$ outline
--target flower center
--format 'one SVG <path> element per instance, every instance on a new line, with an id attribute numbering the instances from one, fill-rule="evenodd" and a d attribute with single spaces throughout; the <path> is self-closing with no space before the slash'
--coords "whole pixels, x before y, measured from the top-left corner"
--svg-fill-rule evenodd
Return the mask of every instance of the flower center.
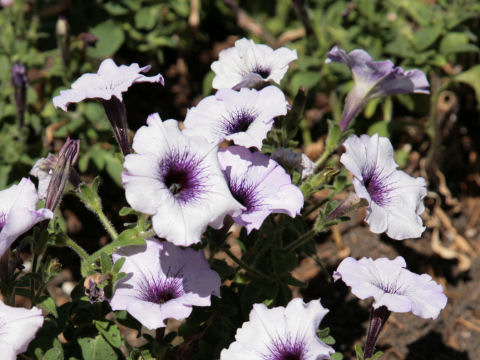
<path id="1" fill-rule="evenodd" d="M 205 167 L 200 159 L 187 151 L 183 153 L 172 152 L 163 159 L 160 165 L 160 179 L 178 201 L 185 202 L 199 198 L 204 190 L 205 186 L 207 173 Z"/>
<path id="2" fill-rule="evenodd" d="M 270 353 L 264 356 L 265 360 L 305 360 L 305 342 L 301 339 L 292 339 L 288 335 L 286 339 L 282 339 L 278 338 L 272 341 L 272 344 L 268 348 Z"/>
<path id="3" fill-rule="evenodd" d="M 238 181 L 235 179 L 231 179 L 227 174 L 229 188 L 234 198 L 241 204 L 246 207 L 246 211 L 247 213 L 255 210 L 260 204 L 260 198 L 256 188 L 256 185 L 242 180 Z"/>
<path id="4" fill-rule="evenodd" d="M 241 109 L 230 112 L 226 118 L 224 118 L 224 133 L 229 135 L 241 132 L 246 132 L 251 124 L 254 122 L 257 117 L 256 111 L 244 109 Z"/>
<path id="5" fill-rule="evenodd" d="M 271 72 L 271 70 L 266 67 L 258 65 L 257 65 L 252 69 L 252 73 L 253 73 L 260 75 L 263 79 L 267 79 Z"/>
<path id="6" fill-rule="evenodd" d="M 382 171 L 378 171 L 378 169 L 373 168 L 366 171 L 362 175 L 365 187 L 371 198 L 377 205 L 382 206 L 386 205 L 390 201 L 390 197 L 391 187 L 387 180 L 387 176 L 382 176 Z"/>
<path id="7" fill-rule="evenodd" d="M 185 293 L 182 279 L 179 273 L 170 275 L 168 271 L 166 275 L 160 273 L 158 277 L 151 276 L 150 279 L 144 278 L 143 282 L 140 283 L 138 296 L 141 300 L 158 304 L 163 304 L 173 299 L 180 297 Z"/>

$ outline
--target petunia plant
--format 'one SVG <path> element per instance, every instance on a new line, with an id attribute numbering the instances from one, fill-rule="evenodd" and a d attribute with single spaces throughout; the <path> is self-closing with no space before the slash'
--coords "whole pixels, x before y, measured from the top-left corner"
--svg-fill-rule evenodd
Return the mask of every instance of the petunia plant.
<path id="1" fill-rule="evenodd" d="M 426 228 L 421 217 L 427 192 L 427 181 L 399 169 L 391 140 L 377 134 L 356 136 L 350 123 L 370 99 L 393 94 L 428 93 L 429 84 L 423 71 L 396 69 L 391 61 L 376 62 L 361 48 L 348 53 L 335 47 L 320 60 L 345 63 L 352 71 L 355 84 L 345 100 L 342 118 L 325 123 L 321 152 L 314 161 L 299 149 L 299 130 L 306 130 L 302 118 L 308 99 L 306 87 L 301 87 L 294 99 L 282 90 L 281 80 L 297 58 L 296 50 L 281 46 L 275 48 L 243 38 L 230 48 L 222 50 L 211 66 L 214 73 L 211 87 L 216 90 L 185 111 L 185 118 L 163 120 L 159 112 L 148 115 L 134 134 L 131 147 L 123 95 L 134 82 L 164 83 L 163 75 L 145 76 L 152 66 L 118 65 L 111 58 L 103 59 L 96 74 L 85 73 L 53 99 L 53 106 L 66 111 L 70 104 L 96 98 L 104 107 L 122 154 L 121 182 L 124 208 L 106 211 L 100 177 L 81 176 L 76 169 L 81 141 L 68 138 L 58 152 L 37 160 L 29 174 L 38 178 L 38 190 L 28 178 L 0 192 L 0 247 L 4 271 L 0 285 L 5 304 L 0 303 L 0 347 L 10 359 L 25 351 L 33 358 L 144 359 L 222 359 L 295 360 L 342 359 L 329 329 L 320 324 L 328 312 L 318 299 L 302 300 L 291 288 L 305 289 L 309 284 L 295 276 L 294 270 L 303 258 L 313 258 L 327 277 L 336 280 L 342 279 L 359 299 L 374 298 L 371 322 L 364 351 L 357 352 L 364 360 L 381 356 L 374 351 L 377 338 L 391 312 L 408 312 L 435 320 L 448 301 L 443 290 L 428 274 L 418 275 L 407 270 L 404 259 L 345 258 L 332 275 L 319 261 L 314 242 L 353 212 L 365 210 L 369 231 L 399 240 L 420 238 Z M 66 192 L 75 195 L 105 229 L 104 245 L 94 251 L 80 246 L 71 236 L 62 215 L 62 200 Z M 47 288 L 60 269 L 60 263 L 50 255 L 59 247 L 69 248 L 79 257 L 81 282 L 70 292 L 66 304 L 57 307 Z M 32 259 L 30 273 L 23 268 L 18 254 L 28 248 Z M 18 294 L 28 300 L 28 309 L 15 301 Z M 136 330 L 137 342 L 124 333 Z M 120 215 L 125 222 L 111 220 Z"/>

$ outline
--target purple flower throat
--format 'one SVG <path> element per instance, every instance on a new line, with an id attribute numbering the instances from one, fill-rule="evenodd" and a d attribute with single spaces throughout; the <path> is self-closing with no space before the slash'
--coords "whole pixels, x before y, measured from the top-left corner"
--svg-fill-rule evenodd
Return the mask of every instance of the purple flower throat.
<path id="1" fill-rule="evenodd" d="M 163 159 L 160 165 L 160 178 L 176 199 L 181 202 L 185 202 L 199 198 L 205 186 L 206 178 L 207 174 L 201 160 L 187 151 L 182 153 L 178 152 L 172 152 Z"/>
<path id="2" fill-rule="evenodd" d="M 247 109 L 236 109 L 238 110 L 231 111 L 228 116 L 224 118 L 223 126 L 223 130 L 225 134 L 229 135 L 241 132 L 246 132 L 251 124 L 254 122 L 257 117 L 257 115 L 255 111 Z"/>
<path id="3" fill-rule="evenodd" d="M 268 68 L 263 66 L 257 65 L 255 65 L 255 66 L 251 71 L 256 74 L 257 74 L 263 78 L 264 79 L 269 78 L 267 77 L 271 74 L 271 70 Z"/>
<path id="4" fill-rule="evenodd" d="M 138 299 L 158 304 L 163 304 L 169 301 L 180 297 L 185 294 L 184 286 L 180 272 L 173 274 L 167 271 L 167 275 L 159 274 L 156 276 L 151 276 L 148 280 L 145 276 L 139 287 Z"/>
<path id="5" fill-rule="evenodd" d="M 229 188 L 234 198 L 241 204 L 246 207 L 246 212 L 250 212 L 255 210 L 260 204 L 260 198 L 256 188 L 256 185 L 248 182 L 242 179 L 238 181 L 235 179 L 230 178 L 227 174 Z"/>
<path id="6" fill-rule="evenodd" d="M 382 171 L 373 167 L 366 170 L 362 175 L 364 184 L 371 198 L 377 205 L 382 206 L 386 205 L 390 200 L 391 184 L 386 180 L 387 176 L 382 176 Z"/>
<path id="7" fill-rule="evenodd" d="M 288 336 L 286 339 L 282 339 L 278 338 L 273 340 L 272 344 L 268 347 L 269 353 L 264 356 L 264 360 L 305 360 L 305 344 L 303 340 L 299 339 L 293 339 Z"/>

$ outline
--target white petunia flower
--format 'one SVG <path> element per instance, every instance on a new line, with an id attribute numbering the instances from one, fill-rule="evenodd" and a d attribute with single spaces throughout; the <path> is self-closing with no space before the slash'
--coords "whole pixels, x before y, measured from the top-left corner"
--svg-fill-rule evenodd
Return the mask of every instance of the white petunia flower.
<path id="1" fill-rule="evenodd" d="M 184 123 L 185 127 L 184 133 L 190 136 L 202 136 L 213 143 L 218 143 L 224 140 L 232 140 L 235 144 L 247 147 L 255 147 L 261 150 L 263 141 L 274 124 L 274 117 L 287 114 L 287 103 L 283 92 L 273 85 L 259 91 L 252 89 L 242 89 L 238 91 L 230 89 L 221 89 L 215 95 L 204 98 L 196 107 L 189 110 Z"/>
<path id="2" fill-rule="evenodd" d="M 334 349 L 324 343 L 317 337 L 316 332 L 321 321 L 329 310 L 322 307 L 319 300 L 313 300 L 306 304 L 299 297 L 290 301 L 287 307 L 278 307 L 269 309 L 263 304 L 254 304 L 249 319 L 236 333 L 234 342 L 226 349 L 222 350 L 219 360 L 283 360 L 287 359 L 312 360 L 329 359 Z"/>
<path id="3" fill-rule="evenodd" d="M 231 88 L 237 90 L 243 87 L 254 87 L 272 81 L 279 83 L 288 69 L 289 63 L 297 59 L 297 55 L 296 50 L 291 50 L 285 47 L 274 50 L 266 45 L 260 44 L 256 44 L 251 40 L 243 38 L 235 42 L 235 46 L 221 51 L 219 55 L 219 60 L 212 63 L 211 68 L 216 74 L 212 84 L 214 89 Z"/>
<path id="4" fill-rule="evenodd" d="M 179 129 L 177 121 L 173 120 L 162 121 L 158 114 L 151 114 L 147 120 L 148 125 L 139 129 L 134 137 L 133 148 L 137 153 L 128 155 L 125 159 L 124 167 L 127 171 L 121 174 L 127 200 L 135 210 L 152 215 L 153 228 L 157 235 L 177 245 L 187 246 L 199 242 L 202 234 L 209 225 L 217 229 L 222 227 L 224 218 L 229 213 L 237 214 L 244 209 L 231 195 L 217 158 L 217 145 L 209 143 L 205 138 L 185 136 Z"/>
<path id="5" fill-rule="evenodd" d="M 371 231 L 378 234 L 384 232 L 393 239 L 400 240 L 420 237 L 425 228 L 419 215 L 424 211 L 423 199 L 427 193 L 425 180 L 421 177 L 414 178 L 402 171 L 396 169 L 398 165 L 394 162 L 393 153 L 393 147 L 388 139 L 375 134 L 374 136 L 363 135 L 359 137 L 352 135 L 344 143 L 346 151 L 341 157 L 341 163 L 354 174 L 353 185 L 358 196 L 368 201 L 367 215 L 365 220 L 369 225 Z"/>
<path id="6" fill-rule="evenodd" d="M 26 351 L 30 342 L 35 338 L 35 334 L 43 324 L 44 320 L 41 310 L 35 307 L 30 309 L 8 306 L 0 301 L 0 350 L 1 358 L 7 360 L 15 360 L 18 354 L 20 354 Z"/>

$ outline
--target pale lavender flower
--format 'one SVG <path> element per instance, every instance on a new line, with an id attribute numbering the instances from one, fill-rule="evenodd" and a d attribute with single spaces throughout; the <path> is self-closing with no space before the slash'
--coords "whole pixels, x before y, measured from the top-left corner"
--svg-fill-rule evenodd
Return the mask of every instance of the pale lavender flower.
<path id="1" fill-rule="evenodd" d="M 111 124 L 117 141 L 124 155 L 129 154 L 130 150 L 128 139 L 128 131 L 125 107 L 123 103 L 122 93 L 126 92 L 131 85 L 144 82 L 165 84 L 162 75 L 158 74 L 154 76 L 148 77 L 141 74 L 150 70 L 152 66 L 148 65 L 140 68 L 138 64 L 134 63 L 128 66 L 125 65 L 117 66 L 112 59 L 105 59 L 100 65 L 97 73 L 90 73 L 84 74 L 71 85 L 71 89 L 60 91 L 60 95 L 53 98 L 54 106 L 66 111 L 69 104 L 78 102 L 88 99 L 98 99 L 103 105 L 108 118 Z"/>
<path id="2" fill-rule="evenodd" d="M 220 278 L 216 272 L 211 270 L 202 252 L 189 248 L 183 249 L 167 242 L 160 242 L 154 239 L 147 239 L 144 247 L 124 247 L 112 256 L 116 263 L 122 256 L 126 259 L 120 271 L 127 273 L 127 277 L 117 282 L 110 304 L 113 310 L 126 310 L 146 327 L 150 329 L 165 327 L 167 318 L 182 319 L 188 317 L 192 311 L 192 306 L 209 306 L 211 295 L 220 296 Z"/>
<path id="3" fill-rule="evenodd" d="M 0 0 L 0 5 L 3 7 L 7 7 L 11 6 L 14 2 L 14 0 Z"/>
<path id="4" fill-rule="evenodd" d="M 205 98 L 195 107 L 189 110 L 184 123 L 185 127 L 184 133 L 190 136 L 202 136 L 213 143 L 218 143 L 224 140 L 232 140 L 235 144 L 247 147 L 255 147 L 261 150 L 263 141 L 274 124 L 274 117 L 287 114 L 287 103 L 283 92 L 273 85 L 259 91 L 252 89 L 241 89 L 239 92 L 231 89 L 221 89 L 214 95 Z"/>
<path id="5" fill-rule="evenodd" d="M 341 129 L 344 130 L 366 104 L 370 100 L 377 97 L 394 94 L 421 93 L 428 94 L 429 83 L 424 73 L 420 70 L 416 69 L 405 71 L 399 67 L 394 67 L 394 64 L 389 60 L 375 62 L 368 53 L 363 50 L 358 49 L 354 50 L 347 54 L 345 51 L 334 46 L 327 55 L 326 63 L 333 62 L 345 63 L 351 70 L 354 81 L 354 85 L 347 96 L 341 123 Z"/>
<path id="6" fill-rule="evenodd" d="M 299 297 L 290 301 L 286 307 L 277 307 L 269 309 L 263 304 L 254 304 L 249 316 L 249 321 L 244 323 L 235 336 L 236 341 L 230 344 L 229 348 L 222 350 L 219 360 L 285 360 L 289 359 L 310 360 L 329 359 L 334 349 L 324 343 L 317 337 L 316 332 L 323 317 L 328 313 L 328 309 L 323 308 L 319 300 L 313 300 L 306 304 Z"/>
<path id="7" fill-rule="evenodd" d="M 34 339 L 36 333 L 43 324 L 44 320 L 41 310 L 35 307 L 30 309 L 13 307 L 6 305 L 0 301 L 0 351 L 2 359 L 9 360 L 13 360 L 17 359 L 17 355 L 26 351 L 30 342 Z"/>
<path id="8" fill-rule="evenodd" d="M 244 208 L 231 195 L 217 159 L 217 144 L 210 144 L 205 138 L 185 136 L 179 129 L 177 121 L 173 120 L 162 121 L 158 114 L 151 114 L 147 120 L 148 126 L 144 126 L 137 131 L 133 143 L 133 149 L 138 153 L 128 155 L 125 159 L 124 167 L 127 171 L 121 174 L 127 200 L 135 210 L 152 215 L 153 228 L 157 235 L 178 245 L 187 246 L 199 242 L 202 234 L 209 225 L 217 229 L 222 228 L 224 217 L 229 213 L 237 214 Z"/>
<path id="9" fill-rule="evenodd" d="M 28 178 L 23 178 L 18 185 L 14 185 L 7 189 L 0 191 L 0 257 L 4 254 L 10 246 L 19 236 L 27 231 L 32 227 L 39 222 L 53 217 L 53 213 L 48 209 L 42 209 L 36 210 L 38 196 L 34 185 Z"/>
<path id="10" fill-rule="evenodd" d="M 248 234 L 254 229 L 259 229 L 266 217 L 272 213 L 283 213 L 293 217 L 299 214 L 304 202 L 303 196 L 300 190 L 291 183 L 291 178 L 280 165 L 273 160 L 259 152 L 252 152 L 244 147 L 232 146 L 225 149 L 221 149 L 218 154 L 221 167 L 225 174 L 230 190 L 235 198 L 246 208 L 239 215 L 231 214 L 234 221 L 238 224 L 246 227 Z"/>
<path id="11" fill-rule="evenodd" d="M 286 168 L 295 170 L 300 173 L 302 179 L 306 179 L 309 175 L 313 174 L 315 165 L 309 158 L 305 153 L 298 153 L 286 148 L 279 147 L 272 153 L 271 158 L 276 161 L 281 165 Z"/>
<path id="12" fill-rule="evenodd" d="M 347 151 L 341 157 L 340 161 L 354 176 L 353 183 L 357 195 L 361 198 L 366 199 L 368 203 L 366 221 L 369 225 L 372 232 L 377 233 L 385 232 L 390 238 L 398 240 L 420 237 L 425 228 L 419 215 L 424 211 L 423 199 L 427 193 L 425 180 L 421 177 L 414 178 L 402 171 L 396 169 L 398 165 L 394 162 L 393 153 L 393 148 L 388 138 L 380 137 L 376 134 L 374 136 L 362 135 L 360 138 L 354 135 L 350 136 L 343 144 Z"/>
<path id="13" fill-rule="evenodd" d="M 446 306 L 447 298 L 443 292 L 442 286 L 433 281 L 431 276 L 427 274 L 418 275 L 406 269 L 406 263 L 403 257 L 399 256 L 393 260 L 386 258 L 373 259 L 365 257 L 359 260 L 349 257 L 344 259 L 338 267 L 333 276 L 335 280 L 342 279 L 351 289 L 352 293 L 361 299 L 374 298 L 373 309 L 383 306 L 387 307 L 390 312 L 410 312 L 425 319 L 430 318 L 434 319 L 438 317 L 440 311 Z"/>
<path id="14" fill-rule="evenodd" d="M 272 81 L 279 83 L 288 69 L 289 63 L 297 59 L 297 55 L 296 50 L 291 50 L 285 47 L 274 50 L 266 45 L 260 44 L 256 44 L 251 40 L 243 38 L 235 42 L 235 46 L 221 51 L 219 55 L 219 60 L 212 63 L 211 68 L 216 75 L 213 81 L 212 85 L 214 89 L 231 88 L 237 90 L 243 87 L 256 87 L 265 83 Z"/>

